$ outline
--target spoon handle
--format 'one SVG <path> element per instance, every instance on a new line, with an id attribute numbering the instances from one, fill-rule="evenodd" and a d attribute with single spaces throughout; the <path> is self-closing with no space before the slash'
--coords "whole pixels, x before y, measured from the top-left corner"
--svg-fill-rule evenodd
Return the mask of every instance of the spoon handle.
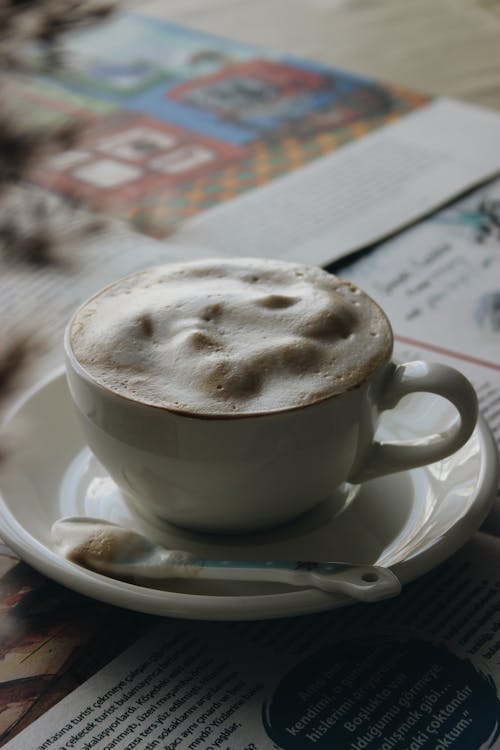
<path id="1" fill-rule="evenodd" d="M 317 588 L 327 592 L 340 593 L 361 601 L 374 601 L 398 595 L 401 591 L 401 583 L 395 574 L 389 569 L 378 566 L 362 565 L 354 565 L 336 562 L 290 561 L 222 560 L 212 560 L 192 559 L 189 564 L 199 568 L 198 576 L 211 579 L 262 581 L 274 581 L 296 586 Z"/>

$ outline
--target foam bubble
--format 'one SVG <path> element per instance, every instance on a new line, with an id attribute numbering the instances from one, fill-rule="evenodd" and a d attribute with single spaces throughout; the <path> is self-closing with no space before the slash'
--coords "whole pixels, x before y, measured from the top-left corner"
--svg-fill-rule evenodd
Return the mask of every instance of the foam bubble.
<path id="1" fill-rule="evenodd" d="M 124 278 L 101 291 L 78 311 L 71 327 L 71 344 L 76 357 L 94 379 L 117 393 L 154 405 L 205 414 L 250 413 L 291 408 L 336 394 L 360 384 L 389 354 L 392 343 L 390 327 L 380 308 L 355 286 L 315 267 L 262 259 L 223 259 L 172 264 L 155 268 Z"/>

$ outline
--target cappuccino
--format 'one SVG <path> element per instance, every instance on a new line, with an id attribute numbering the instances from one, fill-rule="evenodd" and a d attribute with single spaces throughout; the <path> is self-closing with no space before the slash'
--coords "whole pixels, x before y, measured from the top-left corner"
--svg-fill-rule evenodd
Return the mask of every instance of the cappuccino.
<path id="1" fill-rule="evenodd" d="M 70 328 L 70 345 L 77 360 L 95 381 L 123 397 L 149 405 L 200 415 L 239 415 L 296 409 L 360 386 L 390 355 L 393 340 L 390 325 L 378 304 L 356 287 L 318 268 L 279 261 L 246 258 L 205 260 L 165 265 L 140 272 L 113 283 L 88 301 L 77 313 Z"/>

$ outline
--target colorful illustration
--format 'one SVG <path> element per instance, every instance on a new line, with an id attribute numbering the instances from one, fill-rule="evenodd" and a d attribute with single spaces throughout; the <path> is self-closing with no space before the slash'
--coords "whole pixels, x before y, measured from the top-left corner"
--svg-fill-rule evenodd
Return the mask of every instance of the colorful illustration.
<path id="1" fill-rule="evenodd" d="M 215 165 L 220 169 L 247 155 L 247 150 L 139 114 L 120 112 L 104 116 L 90 123 L 77 150 L 68 151 L 48 161 L 43 171 L 37 175 L 37 182 L 50 189 L 82 200 L 93 209 L 125 217 L 150 196 L 161 195 L 168 196 L 166 200 L 174 201 L 177 196 L 176 189 L 196 179 L 210 176 Z"/>
<path id="2" fill-rule="evenodd" d="M 317 64 L 273 54 L 134 14 L 123 14 L 96 30 L 75 34 L 67 44 L 65 67 L 54 75 L 34 78 L 22 85 L 22 98 L 32 121 L 44 122 L 72 118 L 84 122 L 84 136 L 78 149 L 51 160 L 32 179 L 49 189 L 72 197 L 95 209 L 131 222 L 135 228 L 158 237 L 165 236 L 179 221 L 293 170 L 428 102 L 425 97 L 396 87 L 385 86 Z"/>
<path id="3" fill-rule="evenodd" d="M 154 622 L 153 618 L 133 612 L 128 612 L 88 599 L 52 582 L 22 562 L 0 541 L 0 626 L 2 637 L 0 652 L 1 677 L 0 682 L 0 745 L 4 744 L 74 689 L 85 681 L 125 648 L 136 640 Z"/>

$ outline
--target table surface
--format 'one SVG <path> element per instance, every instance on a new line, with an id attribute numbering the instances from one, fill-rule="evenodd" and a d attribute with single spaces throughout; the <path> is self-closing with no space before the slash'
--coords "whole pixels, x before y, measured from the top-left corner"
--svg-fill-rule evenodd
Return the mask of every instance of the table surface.
<path id="1" fill-rule="evenodd" d="M 184 25 L 326 63 L 391 83 L 403 85 L 427 93 L 449 96 L 500 110 L 500 0 L 353 0 L 168 0 L 150 0 L 140 6 L 141 12 L 147 11 Z"/>

